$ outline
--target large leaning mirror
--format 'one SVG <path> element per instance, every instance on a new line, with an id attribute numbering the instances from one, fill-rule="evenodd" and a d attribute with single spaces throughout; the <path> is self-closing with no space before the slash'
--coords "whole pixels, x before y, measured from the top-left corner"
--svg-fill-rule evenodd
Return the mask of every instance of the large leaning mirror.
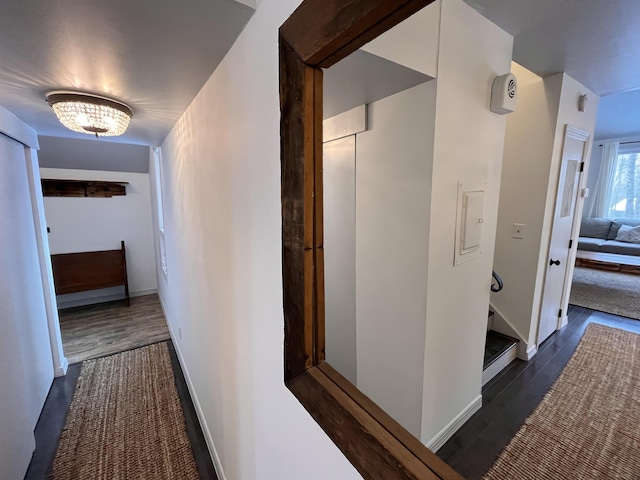
<path id="1" fill-rule="evenodd" d="M 324 71 L 323 108 L 323 198 L 326 361 L 416 437 L 421 439 L 422 421 L 427 279 L 427 251 L 428 237 L 435 100 L 435 81 L 428 65 L 420 65 L 421 56 L 399 58 L 397 44 L 400 36 L 406 56 L 412 40 L 425 51 L 431 41 L 434 53 L 438 38 L 427 38 L 434 33 L 409 23 L 416 17 L 421 25 L 427 22 L 437 23 L 437 8 L 428 7 L 393 29 L 395 36 L 383 35 Z M 419 39 L 411 36 L 409 31 L 423 36 Z M 401 60 L 423 71 L 403 65 Z"/>
<path id="2" fill-rule="evenodd" d="M 339 369 L 335 369 L 325 359 L 326 334 L 336 339 L 342 335 L 335 330 L 336 316 L 331 317 L 329 329 L 325 329 L 325 307 L 335 314 L 335 289 L 329 292 L 329 303 L 325 303 L 323 168 L 322 163 L 323 137 L 323 68 L 336 64 L 336 72 L 353 70 L 353 63 L 378 70 L 386 68 L 393 79 L 404 78 L 404 86 L 393 86 L 397 91 L 381 94 L 380 99 L 428 82 L 430 76 L 370 52 L 357 49 L 431 2 L 427 0 L 415 1 L 361 1 L 347 2 L 305 1 L 281 28 L 280 51 L 283 212 L 283 265 L 285 320 L 285 381 L 290 389 L 365 478 L 461 478 L 418 440 L 420 426 L 409 431 L 355 386 L 359 383 L 354 364 L 340 359 L 347 350 L 338 348 L 329 351 Z M 334 269 L 341 263 L 339 257 L 346 253 L 334 250 L 329 260 L 329 275 L 343 275 Z M 351 105 L 336 107 L 326 104 L 327 120 L 352 110 Z M 330 212 L 327 236 L 345 233 L 339 225 L 336 229 Z M 355 108 L 365 103 L 375 103 L 375 99 L 356 100 Z M 344 148 L 334 143 L 325 148 L 336 151 Z M 354 56 L 341 65 L 336 63 L 355 52 Z M 385 228 L 372 220 L 370 229 Z M 366 375 L 360 373 L 360 385 Z M 329 191 L 336 185 L 329 181 Z M 334 245 L 344 243 L 338 238 Z M 356 267 L 351 263 L 353 276 Z M 354 296 L 346 302 L 355 302 Z M 333 104 L 337 99 L 328 97 Z"/>
<path id="3" fill-rule="evenodd" d="M 532 191 L 532 177 L 521 169 L 523 155 L 540 165 L 542 137 L 558 152 L 562 143 L 541 126 L 535 140 L 504 155 L 506 116 L 491 109 L 492 81 L 513 70 L 531 90 L 530 105 L 547 105 L 546 95 L 577 98 L 587 92 L 567 90 L 561 73 L 544 80 L 511 63 L 512 37 L 462 0 L 352 0 L 348 1 L 306 0 L 280 29 L 283 250 L 283 274 L 285 321 L 285 384 L 366 479 L 462 478 L 434 454 L 482 404 L 481 387 L 487 380 L 483 360 L 496 236 L 503 164 L 525 191 Z M 531 341 L 517 355 L 535 355 L 537 325 L 525 325 Z M 554 183 L 554 164 L 550 158 L 543 182 Z M 506 258 L 499 267 L 515 269 L 519 259 Z M 553 119 L 562 129 L 573 119 Z M 545 111 L 533 108 L 531 113 L 544 120 Z M 552 331 L 559 327 L 558 318 L 551 318 Z M 514 192 L 514 201 L 527 202 L 520 194 Z M 546 192 L 547 183 L 534 188 Z"/>

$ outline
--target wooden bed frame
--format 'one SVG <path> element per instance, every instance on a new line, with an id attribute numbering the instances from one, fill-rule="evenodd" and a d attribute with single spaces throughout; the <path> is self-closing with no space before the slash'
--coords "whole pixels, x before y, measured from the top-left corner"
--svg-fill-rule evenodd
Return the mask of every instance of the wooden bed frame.
<path id="1" fill-rule="evenodd" d="M 125 242 L 121 240 L 121 249 L 115 250 L 60 254 L 51 255 L 55 289 L 57 295 L 73 293 L 124 285 L 127 304 L 130 306 L 130 300 L 127 276 Z"/>

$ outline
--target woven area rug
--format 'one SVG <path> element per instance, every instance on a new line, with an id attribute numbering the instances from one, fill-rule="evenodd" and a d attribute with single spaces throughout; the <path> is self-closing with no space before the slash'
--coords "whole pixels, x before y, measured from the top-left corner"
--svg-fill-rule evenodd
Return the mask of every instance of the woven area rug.
<path id="1" fill-rule="evenodd" d="M 175 384 L 167 342 L 163 342 L 114 355 L 84 362 L 60 440 L 49 479 L 57 480 L 88 479 L 97 480 L 166 479 L 199 479 L 198 472 L 187 434 L 183 413 Z"/>
<path id="2" fill-rule="evenodd" d="M 640 275 L 611 272 L 581 267 L 575 267 L 569 303 L 574 305 L 626 317 L 640 320 Z"/>
<path id="3" fill-rule="evenodd" d="M 505 449 L 489 472 L 483 478 L 487 480 L 568 480 L 639 479 L 640 472 L 640 335 L 596 324 L 590 324 L 573 356 L 554 385 Z"/>

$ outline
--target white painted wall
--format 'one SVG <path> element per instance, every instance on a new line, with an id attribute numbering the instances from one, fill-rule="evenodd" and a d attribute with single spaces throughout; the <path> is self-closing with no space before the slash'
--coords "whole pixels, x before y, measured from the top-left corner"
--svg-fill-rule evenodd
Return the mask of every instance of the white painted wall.
<path id="1" fill-rule="evenodd" d="M 53 379 L 54 374 L 43 288 L 28 179 L 25 147 L 0 133 L 0 252 L 0 324 L 2 331 L 0 338 L 0 362 L 3 366 L 0 373 L 0 477 L 7 480 L 22 479 L 30 461 L 35 445 L 33 431 Z"/>
<path id="2" fill-rule="evenodd" d="M 505 127 L 506 118 L 489 111 L 491 85 L 495 76 L 509 72 L 513 38 L 460 0 L 448 0 L 442 3 L 438 65 L 433 180 L 431 193 L 426 313 L 422 441 L 435 448 L 454 431 L 460 422 L 480 406 L 482 364 L 488 310 Z M 456 226 L 457 189 L 459 180 L 471 190 L 480 189 L 485 190 L 483 233 L 480 248 L 483 256 L 454 267 L 454 242 Z"/>
<path id="3" fill-rule="evenodd" d="M 140 145 L 108 141 L 114 137 L 103 137 L 99 139 L 88 137 L 84 139 L 46 136 L 39 137 L 40 146 L 39 159 L 41 167 L 60 169 L 123 172 L 148 173 L 148 147 Z"/>
<path id="4" fill-rule="evenodd" d="M 562 87 L 555 133 L 551 167 L 547 189 L 546 206 L 542 234 L 543 242 L 539 253 L 538 281 L 541 285 L 541 290 L 544 286 L 544 278 L 548 269 L 549 247 L 553 225 L 553 219 L 560 175 L 560 169 L 567 123 L 592 135 L 586 143 L 585 170 L 588 172 L 599 101 L 599 97 L 567 74 L 562 74 Z M 568 264 L 567 281 L 571 281 L 575 262 L 576 249 L 572 249 L 567 260 Z M 578 112 L 578 105 L 579 97 L 585 94 L 589 97 L 589 107 L 586 112 Z M 584 198 L 579 195 L 575 210 L 575 216 L 579 219 L 582 215 L 584 204 Z M 563 312 L 567 312 L 569 296 L 563 297 L 564 304 L 559 305 Z M 580 180 L 579 190 L 585 186 L 585 180 L 584 175 Z M 543 296 L 539 302 L 544 302 Z M 540 318 L 538 313 L 535 318 Z"/>
<path id="5" fill-rule="evenodd" d="M 368 131 L 356 135 L 356 250 L 357 386 L 410 432 L 419 437 L 422 419 L 422 408 L 427 277 L 427 254 L 429 247 L 429 235 L 432 159 L 434 129 L 436 82 L 431 81 L 371 104 L 368 108 Z"/>
<path id="6" fill-rule="evenodd" d="M 155 293 L 157 287 L 152 228 L 150 178 L 147 173 L 112 172 L 89 170 L 77 170 L 41 168 L 40 173 L 42 178 L 117 181 L 129 182 L 126 195 L 107 198 L 44 197 L 47 223 L 51 230 L 49 236 L 51 254 L 104 250 L 119 249 L 121 240 L 125 241 L 127 257 L 127 269 L 130 293 L 134 296 Z M 65 307 L 122 297 L 123 287 L 111 288 L 58 296 L 58 302 L 61 307 Z"/>
<path id="7" fill-rule="evenodd" d="M 357 479 L 358 473 L 283 384 L 283 316 L 282 293 L 278 54 L 277 29 L 299 4 L 299 0 L 264 0 L 229 53 L 183 115 L 162 146 L 168 275 L 158 274 L 159 290 L 174 340 L 208 443 L 223 479 Z"/>
<path id="8" fill-rule="evenodd" d="M 517 335 L 526 344 L 524 350 L 534 348 L 537 329 L 537 316 L 533 314 L 539 310 L 539 304 L 534 309 L 534 298 L 539 302 L 541 292 L 537 291 L 537 276 L 539 253 L 542 240 L 542 230 L 551 163 L 551 159 L 562 83 L 562 75 L 556 75 L 545 80 L 541 78 L 527 85 L 519 85 L 516 111 L 508 115 L 498 217 L 498 226 L 495 252 L 494 269 L 504 279 L 504 290 L 491 296 L 492 304 L 502 318 L 509 322 Z M 514 223 L 525 224 L 525 239 L 512 239 L 512 227 Z M 513 70 L 519 81 L 522 75 L 517 68 Z"/>
<path id="9" fill-rule="evenodd" d="M 440 18 L 441 0 L 436 0 L 415 14 L 360 48 L 367 52 L 377 55 L 425 74 L 433 78 L 437 77 L 438 49 L 438 44 L 440 29 Z"/>
<path id="10" fill-rule="evenodd" d="M 324 256 L 325 317 L 325 354 L 328 362 L 355 385 L 357 385 L 357 375 L 356 280 L 356 135 L 351 135 L 343 138 L 324 143 L 323 148 L 323 200 L 324 240 L 323 244 Z M 333 122 L 325 120 L 325 127 Z"/>
<path id="11" fill-rule="evenodd" d="M 367 108 L 369 129 L 341 140 L 325 143 L 323 164 L 324 184 L 326 339 L 327 360 L 413 434 L 420 437 L 422 409 L 429 211 L 435 107 L 435 82 L 431 81 L 371 104 Z M 325 120 L 325 128 L 340 123 L 342 118 Z"/>
<path id="12" fill-rule="evenodd" d="M 506 286 L 502 292 L 492 295 L 492 304 L 501 316 L 520 338 L 524 340 L 528 355 L 521 351 L 519 355 L 524 357 L 535 353 L 537 332 L 553 217 L 565 129 L 567 123 L 593 134 L 599 98 L 566 74 L 558 74 L 522 87 L 519 92 L 517 111 L 508 116 L 498 227 L 495 256 L 495 269 L 503 278 Z M 512 223 L 525 223 L 525 239 L 512 239 Z M 579 113 L 577 108 L 579 95 L 589 94 L 589 110 L 585 113 Z M 578 203 L 576 214 L 581 215 L 582 202 Z"/>

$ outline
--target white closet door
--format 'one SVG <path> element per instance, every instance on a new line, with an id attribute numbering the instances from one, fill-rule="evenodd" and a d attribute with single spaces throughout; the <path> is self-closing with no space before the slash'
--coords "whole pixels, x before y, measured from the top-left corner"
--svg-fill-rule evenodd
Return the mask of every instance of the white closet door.
<path id="1" fill-rule="evenodd" d="M 33 432 L 53 378 L 53 369 L 46 314 L 27 172 L 24 146 L 0 133 L 0 329 L 0 407 L 0 477 L 4 480 L 22 479 L 28 467 L 35 445 Z"/>

